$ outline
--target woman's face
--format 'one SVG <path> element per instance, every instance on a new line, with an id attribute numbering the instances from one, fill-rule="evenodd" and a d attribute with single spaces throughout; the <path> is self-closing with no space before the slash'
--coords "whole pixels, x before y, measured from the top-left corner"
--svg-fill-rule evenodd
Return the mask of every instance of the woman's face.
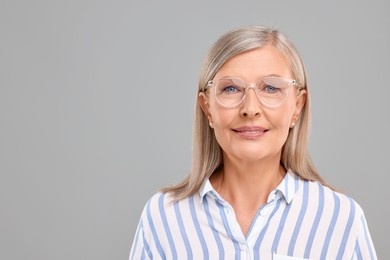
<path id="1" fill-rule="evenodd" d="M 288 136 L 289 130 L 298 119 L 300 111 L 304 104 L 306 96 L 306 92 L 302 89 L 299 94 L 295 87 L 291 87 L 288 97 L 281 105 L 273 108 L 265 107 L 259 101 L 253 88 L 249 90 L 245 99 L 240 105 L 233 108 L 226 108 L 220 105 L 216 99 L 214 93 L 214 87 L 208 90 L 207 95 L 200 93 L 199 100 L 202 108 L 209 120 L 214 131 L 216 138 L 224 153 L 224 156 L 232 159 L 250 161 L 255 161 L 271 159 L 275 159 L 280 160 L 281 150 Z M 243 53 L 232 58 L 225 63 L 216 74 L 213 80 L 214 82 L 222 78 L 231 77 L 238 78 L 247 83 L 256 83 L 261 79 L 268 76 L 275 76 L 290 79 L 292 78 L 287 61 L 272 45 L 257 49 Z"/>

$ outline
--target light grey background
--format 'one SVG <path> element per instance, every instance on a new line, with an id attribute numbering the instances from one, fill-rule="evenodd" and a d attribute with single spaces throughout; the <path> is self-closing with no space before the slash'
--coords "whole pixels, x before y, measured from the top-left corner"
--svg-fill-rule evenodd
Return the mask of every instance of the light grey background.
<path id="1" fill-rule="evenodd" d="M 240 25 L 263 24 L 280 29 L 290 37 L 302 54 L 308 71 L 313 103 L 313 124 L 310 147 L 315 163 L 328 181 L 358 201 L 365 211 L 379 258 L 386 259 L 390 257 L 388 242 L 390 216 L 388 202 L 390 127 L 389 81 L 390 63 L 390 2 L 385 0 L 363 1 L 278 1 L 92 1 L 0 1 L 0 259 L 127 259 L 139 216 L 146 201 L 158 188 L 177 182 L 186 175 L 190 167 L 193 106 L 200 66 L 207 49 L 223 33 Z"/>

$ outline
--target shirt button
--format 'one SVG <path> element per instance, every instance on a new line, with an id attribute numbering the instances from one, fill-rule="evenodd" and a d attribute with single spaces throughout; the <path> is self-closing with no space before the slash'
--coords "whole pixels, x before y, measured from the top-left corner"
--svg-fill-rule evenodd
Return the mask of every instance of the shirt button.
<path id="1" fill-rule="evenodd" d="M 247 248 L 246 244 L 240 244 L 240 248 L 242 251 L 246 251 L 247 249 Z"/>
<path id="2" fill-rule="evenodd" d="M 226 209 L 226 213 L 229 215 L 231 211 L 229 210 L 231 209 Z"/>

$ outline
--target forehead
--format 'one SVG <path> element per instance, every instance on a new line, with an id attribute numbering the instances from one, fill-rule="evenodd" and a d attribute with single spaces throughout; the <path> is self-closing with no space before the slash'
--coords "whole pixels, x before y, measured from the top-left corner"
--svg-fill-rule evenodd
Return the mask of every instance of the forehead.
<path id="1" fill-rule="evenodd" d="M 290 70 L 289 63 L 275 47 L 269 45 L 262 48 L 255 49 L 238 55 L 234 57 L 229 60 L 220 68 L 215 77 L 215 78 L 230 77 L 238 77 L 244 80 L 249 81 L 254 81 L 260 78 L 265 77 L 271 75 L 277 75 L 281 77 L 285 77 L 290 78 L 291 76 Z"/>

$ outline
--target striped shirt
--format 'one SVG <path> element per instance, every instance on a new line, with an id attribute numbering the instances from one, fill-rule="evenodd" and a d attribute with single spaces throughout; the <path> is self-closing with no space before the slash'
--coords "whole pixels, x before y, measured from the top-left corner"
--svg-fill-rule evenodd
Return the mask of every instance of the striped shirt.
<path id="1" fill-rule="evenodd" d="M 130 259 L 287 259 L 377 259 L 376 254 L 362 209 L 354 200 L 342 194 L 333 191 L 317 182 L 305 181 L 289 171 L 277 188 L 270 193 L 267 203 L 259 209 L 246 236 L 242 232 L 238 223 L 233 209 L 213 188 L 207 179 L 197 194 L 173 203 L 169 194 L 157 193 L 148 201 L 142 214 L 141 218 L 130 253 Z"/>

